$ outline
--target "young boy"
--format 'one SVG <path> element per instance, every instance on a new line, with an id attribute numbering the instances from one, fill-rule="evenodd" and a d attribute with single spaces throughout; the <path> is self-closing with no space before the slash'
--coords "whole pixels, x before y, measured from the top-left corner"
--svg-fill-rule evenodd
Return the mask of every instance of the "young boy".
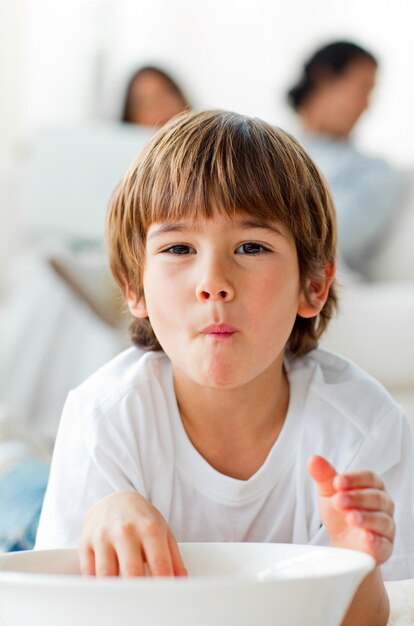
<path id="1" fill-rule="evenodd" d="M 294 138 L 259 120 L 221 111 L 183 114 L 159 131 L 132 166 L 117 191 L 109 213 L 108 236 L 111 267 L 133 314 L 132 337 L 135 344 L 148 352 L 143 356 L 134 347 L 121 354 L 69 395 L 60 426 L 37 539 L 37 549 L 80 545 L 81 568 L 88 575 L 142 575 L 145 561 L 153 575 L 185 575 L 176 541 L 248 541 L 329 544 L 370 552 L 379 566 L 365 579 L 349 611 L 345 624 L 387 624 L 388 604 L 379 567 L 387 578 L 414 577 L 413 491 L 413 446 L 409 425 L 401 410 L 379 384 L 349 361 L 315 347 L 335 308 L 335 218 L 329 192 L 315 165 Z"/>

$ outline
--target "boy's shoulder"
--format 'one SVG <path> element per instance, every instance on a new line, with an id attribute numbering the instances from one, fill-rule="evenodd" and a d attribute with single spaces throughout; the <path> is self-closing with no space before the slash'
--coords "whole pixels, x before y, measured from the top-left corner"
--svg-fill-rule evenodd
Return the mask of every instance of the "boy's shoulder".
<path id="1" fill-rule="evenodd" d="M 287 369 L 293 391 L 291 396 L 298 406 L 299 399 L 301 426 L 299 459 L 306 460 L 313 454 L 319 454 L 327 458 L 340 471 L 361 467 L 370 468 L 383 477 L 391 467 L 397 467 L 403 458 L 406 443 L 411 452 L 412 429 L 408 418 L 403 410 L 380 383 L 350 360 L 332 352 L 317 349 L 300 358 L 290 358 Z"/>
<path id="2" fill-rule="evenodd" d="M 296 356 L 288 353 L 286 358 L 288 366 L 288 370 L 292 372 L 304 369 L 312 369 L 318 373 L 317 379 L 328 385 L 347 382 L 365 380 L 375 381 L 379 386 L 380 384 L 364 370 L 354 362 L 348 358 L 336 352 L 318 347 L 301 356 Z"/>
<path id="3" fill-rule="evenodd" d="M 137 391 L 143 390 L 148 391 L 154 381 L 158 381 L 162 385 L 164 380 L 171 376 L 171 369 L 169 360 L 163 351 L 151 352 L 144 352 L 135 347 L 131 347 L 122 352 L 95 372 L 73 391 L 83 403 L 102 413 L 108 412 L 130 393 L 137 395 Z"/>
<path id="4" fill-rule="evenodd" d="M 301 357 L 288 356 L 287 363 L 288 374 L 291 379 L 295 377 L 308 381 L 308 395 L 313 404 L 318 404 L 326 410 L 340 418 L 349 421 L 362 430 L 370 429 L 376 425 L 383 417 L 391 412 L 404 413 L 382 384 L 353 362 L 345 357 L 327 350 L 318 348 Z"/>

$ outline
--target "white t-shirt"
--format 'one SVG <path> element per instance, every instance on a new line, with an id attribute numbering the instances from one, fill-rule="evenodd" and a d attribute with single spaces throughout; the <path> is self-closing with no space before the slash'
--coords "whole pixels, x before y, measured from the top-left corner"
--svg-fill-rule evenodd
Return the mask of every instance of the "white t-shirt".
<path id="1" fill-rule="evenodd" d="M 381 475 L 396 505 L 397 532 L 393 556 L 383 567 L 384 578 L 391 579 L 414 577 L 413 440 L 408 420 L 383 387 L 348 360 L 318 349 L 301 358 L 286 357 L 285 364 L 290 386 L 290 401 L 284 427 L 261 468 L 249 480 L 238 480 L 219 473 L 195 450 L 184 429 L 176 403 L 171 362 L 162 352 L 150 352 L 141 357 L 136 348 L 130 348 L 103 367 L 69 395 L 62 417 L 55 446 L 50 478 L 39 525 L 36 548 L 70 547 L 78 545 L 84 514 L 99 499 L 117 490 L 137 491 L 151 502 L 163 515 L 178 541 L 245 541 L 329 544 L 320 519 L 315 485 L 306 470 L 307 459 L 314 454 L 325 456 L 339 472 L 359 467 L 369 468 Z"/>

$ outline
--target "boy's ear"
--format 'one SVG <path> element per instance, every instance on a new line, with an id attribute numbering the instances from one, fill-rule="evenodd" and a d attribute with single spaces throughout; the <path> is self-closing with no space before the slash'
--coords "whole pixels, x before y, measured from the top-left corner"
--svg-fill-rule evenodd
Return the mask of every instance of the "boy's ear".
<path id="1" fill-rule="evenodd" d="M 334 262 L 328 262 L 325 267 L 323 274 L 318 277 L 311 277 L 307 279 L 307 289 L 310 303 L 302 290 L 300 298 L 297 314 L 304 318 L 310 318 L 319 314 L 325 304 L 329 294 L 329 289 L 334 279 L 336 270 L 336 266 Z"/>
<path id="2" fill-rule="evenodd" d="M 147 311 L 144 297 L 137 298 L 135 291 L 131 287 L 127 286 L 125 292 L 126 297 L 129 309 L 132 315 L 137 318 L 145 318 L 149 316 Z"/>

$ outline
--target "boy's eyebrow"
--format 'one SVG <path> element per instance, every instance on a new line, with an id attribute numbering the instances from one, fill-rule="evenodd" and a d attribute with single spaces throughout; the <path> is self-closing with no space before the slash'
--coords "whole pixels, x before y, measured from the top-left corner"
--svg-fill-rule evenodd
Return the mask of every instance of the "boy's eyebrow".
<path id="1" fill-rule="evenodd" d="M 264 220 L 255 218 L 251 218 L 249 219 L 244 219 L 239 222 L 238 226 L 246 229 L 250 228 L 254 228 L 266 230 L 283 236 L 282 230 L 274 221 L 273 223 L 269 221 Z"/>
<path id="2" fill-rule="evenodd" d="M 151 239 L 156 236 L 165 233 L 178 231 L 176 232 L 182 232 L 191 230 L 190 226 L 189 224 L 172 222 L 171 224 L 167 222 L 158 226 L 153 232 L 148 235 L 148 239 Z"/>
<path id="3" fill-rule="evenodd" d="M 248 219 L 242 219 L 235 222 L 233 227 L 244 229 L 261 229 L 270 231 L 271 233 L 283 236 L 282 230 L 278 227 L 276 223 L 272 223 L 261 219 L 250 218 Z M 148 239 L 150 239 L 161 234 L 172 232 L 187 232 L 194 229 L 194 225 L 190 223 L 166 222 L 158 226 L 153 232 L 149 234 Z"/>

